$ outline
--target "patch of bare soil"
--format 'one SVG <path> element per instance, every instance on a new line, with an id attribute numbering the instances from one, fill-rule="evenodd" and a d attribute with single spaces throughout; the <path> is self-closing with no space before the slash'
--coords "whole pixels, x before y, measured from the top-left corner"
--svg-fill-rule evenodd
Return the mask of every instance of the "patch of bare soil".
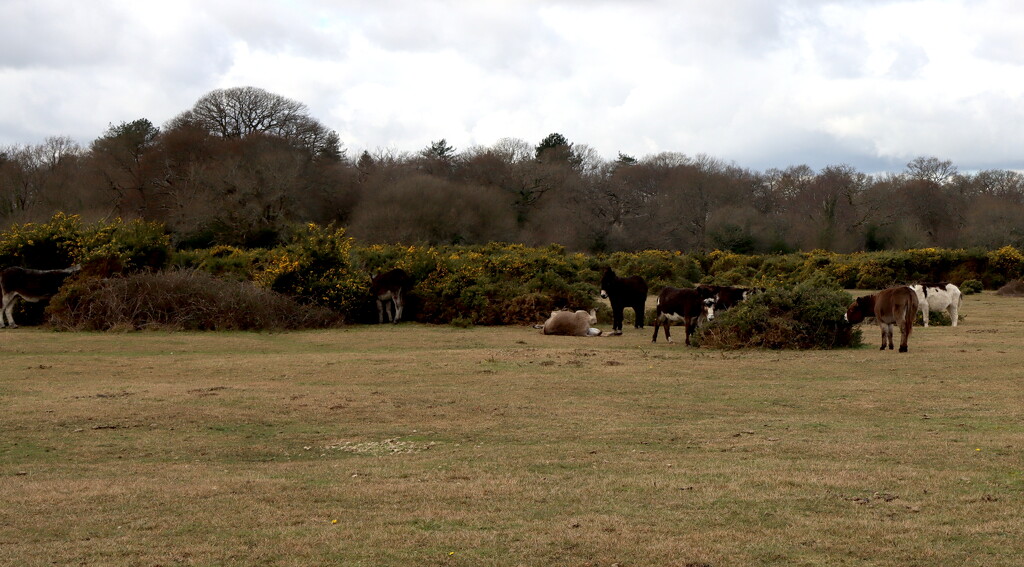
<path id="1" fill-rule="evenodd" d="M 424 443 L 420 443 L 395 439 L 386 439 L 381 441 L 359 442 L 340 442 L 326 446 L 326 449 L 367 455 L 380 456 L 417 453 L 427 450 L 436 444 L 434 442 Z"/>

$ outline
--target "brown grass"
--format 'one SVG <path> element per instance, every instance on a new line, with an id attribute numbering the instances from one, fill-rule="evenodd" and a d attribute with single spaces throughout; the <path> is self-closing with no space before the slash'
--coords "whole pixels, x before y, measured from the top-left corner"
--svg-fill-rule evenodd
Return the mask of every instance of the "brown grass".
<path id="1" fill-rule="evenodd" d="M 700 350 L 650 341 L 651 328 L 606 338 L 547 337 L 525 327 L 459 329 L 409 324 L 276 334 L 61 333 L 24 329 L 2 331 L 4 364 L 0 372 L 0 563 L 15 565 L 620 565 L 715 566 L 737 565 L 1012 566 L 1024 552 L 1024 468 L 1021 457 L 1024 349 L 1024 306 L 1018 300 L 985 294 L 965 297 L 960 327 L 914 328 L 908 355 L 876 351 L 877 328 L 865 327 L 865 349 L 797 352 Z"/>

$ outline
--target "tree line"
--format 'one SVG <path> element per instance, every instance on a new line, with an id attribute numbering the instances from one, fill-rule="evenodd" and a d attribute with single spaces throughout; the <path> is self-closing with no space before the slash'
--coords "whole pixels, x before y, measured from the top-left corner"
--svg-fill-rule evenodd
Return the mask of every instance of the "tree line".
<path id="1" fill-rule="evenodd" d="M 817 171 L 803 164 L 755 171 L 705 155 L 665 152 L 638 158 L 620 153 L 615 160 L 605 160 L 593 149 L 554 133 L 535 143 L 513 138 L 459 150 L 442 138 L 412 153 L 383 148 L 350 156 L 336 133 L 311 116 L 305 104 L 251 86 L 214 90 L 160 128 L 144 118 L 114 125 L 84 148 L 67 137 L 51 137 L 41 143 L 0 147 L 0 223 L 43 222 L 59 210 L 89 219 L 140 219 L 164 223 L 178 248 L 203 248 L 219 244 L 266 248 L 283 241 L 296 226 L 309 222 L 342 226 L 362 243 L 478 244 L 495 241 L 540 245 L 558 243 L 573 251 L 604 252 L 643 250 L 727 250 L 740 253 L 770 253 L 820 249 L 845 252 L 932 247 L 954 248 L 1024 246 L 1024 174 L 1006 169 L 961 173 L 951 161 L 918 156 L 900 172 L 867 174 L 840 163 Z"/>

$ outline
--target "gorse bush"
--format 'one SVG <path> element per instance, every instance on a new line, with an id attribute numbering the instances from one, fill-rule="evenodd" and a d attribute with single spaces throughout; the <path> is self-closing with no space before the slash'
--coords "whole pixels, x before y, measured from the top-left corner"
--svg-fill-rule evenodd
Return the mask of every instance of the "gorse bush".
<path id="1" fill-rule="evenodd" d="M 78 216 L 56 213 L 48 223 L 30 223 L 13 225 L 0 236 L 0 266 L 19 266 L 37 269 L 55 269 L 67 267 L 79 261 L 82 255 L 83 241 L 83 226 Z"/>
<path id="2" fill-rule="evenodd" d="M 258 249 L 243 249 L 232 246 L 217 245 L 211 248 L 180 250 L 174 253 L 170 261 L 172 267 L 179 269 L 197 269 L 225 279 L 244 280 L 251 279 L 257 265 L 266 254 L 266 250 Z"/>
<path id="3" fill-rule="evenodd" d="M 288 244 L 268 251 L 255 266 L 254 281 L 271 290 L 293 297 L 301 303 L 319 305 L 348 316 L 369 311 L 372 300 L 369 296 L 369 279 L 366 274 L 353 268 L 350 261 L 350 251 L 353 245 L 352 239 L 347 237 L 344 229 L 331 226 L 322 227 L 314 224 L 309 224 L 296 231 Z"/>
<path id="4" fill-rule="evenodd" d="M 69 330 L 127 330 L 150 329 L 179 330 L 279 330 L 328 327 L 339 323 L 338 315 L 322 307 L 301 305 L 293 299 L 246 282 L 222 280 L 194 269 L 153 273 L 144 273 L 118 278 L 80 278 L 64 286 L 48 307 L 52 324 L 57 328 Z"/>
<path id="5" fill-rule="evenodd" d="M 107 223 L 99 223 L 83 231 L 82 238 L 81 262 L 94 273 L 104 275 L 159 270 L 167 264 L 171 251 L 170 240 L 162 224 L 137 220 L 125 222 L 120 219 Z"/>
<path id="6" fill-rule="evenodd" d="M 87 272 L 102 275 L 159 269 L 165 266 L 170 253 L 170 242 L 162 224 L 136 220 L 125 222 L 119 219 L 84 226 L 79 217 L 57 213 L 46 223 L 31 223 L 15 225 L 0 235 L 0 265 L 12 265 L 40 269 L 63 268 L 76 263 L 83 264 Z"/>
<path id="7" fill-rule="evenodd" d="M 699 328 L 694 338 L 696 345 L 730 349 L 756 347 L 774 349 L 827 349 L 859 346 L 862 333 L 842 320 L 846 310 L 853 300 L 850 294 L 844 291 L 832 280 L 822 277 L 816 277 L 793 287 L 773 288 L 756 294 Z"/>

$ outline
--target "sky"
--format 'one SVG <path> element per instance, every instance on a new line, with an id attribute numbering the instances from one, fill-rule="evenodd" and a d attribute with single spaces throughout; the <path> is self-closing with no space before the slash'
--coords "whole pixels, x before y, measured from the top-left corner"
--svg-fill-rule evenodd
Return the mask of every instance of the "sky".
<path id="1" fill-rule="evenodd" d="M 620 153 L 639 158 L 665 152 L 709 156 L 757 171 L 804 164 L 816 169 L 844 163 L 866 173 L 901 171 L 915 156 L 950 160 L 962 171 L 1024 168 L 1024 3 L 1017 0 L 713 0 L 362 0 L 0 0 L 0 146 L 38 144 L 50 136 L 68 136 L 85 147 L 111 126 L 145 117 L 159 126 L 188 109 L 203 95 L 217 88 L 254 86 L 307 104 L 310 115 L 339 133 L 349 156 L 384 150 L 415 153 L 441 138 L 459 150 L 516 137 L 534 145 L 554 131 L 610 160 Z"/>

